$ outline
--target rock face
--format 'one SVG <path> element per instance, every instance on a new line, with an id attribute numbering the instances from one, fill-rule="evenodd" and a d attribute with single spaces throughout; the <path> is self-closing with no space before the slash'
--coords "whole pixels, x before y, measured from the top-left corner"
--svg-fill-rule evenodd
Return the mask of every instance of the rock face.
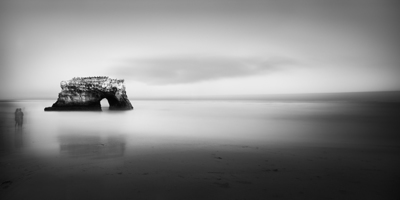
<path id="1" fill-rule="evenodd" d="M 62 81 L 60 84 L 62 90 L 59 94 L 58 99 L 51 107 L 46 107 L 44 111 L 60 111 L 83 110 L 96 110 L 101 111 L 101 106 L 100 101 L 105 98 L 107 99 L 110 106 L 109 109 L 112 110 L 132 110 L 133 108 L 126 94 L 124 83 L 124 79 L 112 79 L 108 77 L 104 76 L 98 77 L 76 77 L 70 80 L 66 81 Z"/>

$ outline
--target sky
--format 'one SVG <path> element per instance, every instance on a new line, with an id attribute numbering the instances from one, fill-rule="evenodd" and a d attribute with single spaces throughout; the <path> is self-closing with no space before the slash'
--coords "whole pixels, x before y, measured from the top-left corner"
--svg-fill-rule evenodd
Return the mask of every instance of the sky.
<path id="1" fill-rule="evenodd" d="M 364 91 L 385 91 L 400 90 L 399 42 L 400 28 L 400 2 L 393 0 L 221 0 L 147 0 L 143 1 L 125 0 L 0 0 L 0 99 L 58 98 L 61 81 L 81 76 L 106 76 L 125 80 L 128 98 L 223 95 L 353 92 Z"/>

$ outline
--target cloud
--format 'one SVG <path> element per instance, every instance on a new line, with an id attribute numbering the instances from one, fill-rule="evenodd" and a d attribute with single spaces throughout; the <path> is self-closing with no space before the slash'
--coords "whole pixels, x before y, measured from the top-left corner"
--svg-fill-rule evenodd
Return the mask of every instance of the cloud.
<path id="1" fill-rule="evenodd" d="M 216 80 L 226 78 L 242 77 L 267 73 L 279 70 L 281 70 L 287 66 L 294 63 L 294 61 L 286 58 L 274 58 L 264 59 L 254 58 L 246 59 L 238 58 L 216 57 L 197 58 L 193 57 L 173 57 L 171 58 L 136 59 L 129 60 L 122 65 L 111 69 L 110 73 L 119 77 L 126 78 L 131 78 L 134 80 L 154 85 L 171 84 L 178 84 L 193 83 L 211 80 Z"/>

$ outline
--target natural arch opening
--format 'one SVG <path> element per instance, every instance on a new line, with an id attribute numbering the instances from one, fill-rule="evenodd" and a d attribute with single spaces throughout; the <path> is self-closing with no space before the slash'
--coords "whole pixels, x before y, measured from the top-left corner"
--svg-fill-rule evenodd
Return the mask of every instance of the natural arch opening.
<path id="1" fill-rule="evenodd" d="M 106 98 L 103 98 L 100 102 L 101 108 L 109 108 L 110 104 L 109 106 L 109 103 Z"/>
<path id="2" fill-rule="evenodd" d="M 112 94 L 108 94 L 106 93 L 101 95 L 100 102 L 99 102 L 101 107 L 104 108 L 108 108 L 110 110 L 118 110 L 121 105 L 120 105 L 121 103 L 118 98 L 114 95 Z"/>

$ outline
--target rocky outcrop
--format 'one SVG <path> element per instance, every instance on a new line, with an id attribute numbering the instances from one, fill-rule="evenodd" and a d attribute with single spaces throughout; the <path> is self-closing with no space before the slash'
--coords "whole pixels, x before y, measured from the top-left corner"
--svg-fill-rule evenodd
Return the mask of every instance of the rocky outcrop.
<path id="1" fill-rule="evenodd" d="M 129 110 L 133 109 L 133 108 L 126 94 L 124 83 L 124 79 L 112 79 L 105 76 L 99 77 L 76 77 L 70 80 L 66 81 L 62 81 L 60 84 L 62 90 L 59 94 L 58 99 L 51 107 L 46 107 L 44 111 L 60 111 L 83 110 L 96 110 L 101 111 L 101 106 L 100 101 L 104 98 L 108 100 L 110 110 Z"/>

